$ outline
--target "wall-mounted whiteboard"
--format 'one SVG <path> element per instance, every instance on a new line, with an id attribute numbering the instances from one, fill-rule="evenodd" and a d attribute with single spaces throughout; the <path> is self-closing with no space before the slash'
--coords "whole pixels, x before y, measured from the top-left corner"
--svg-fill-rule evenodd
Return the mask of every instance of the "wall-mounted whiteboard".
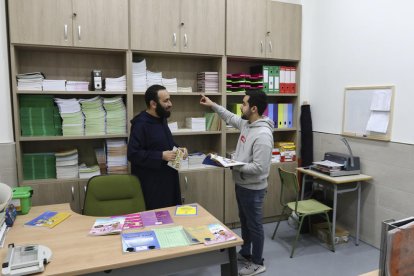
<path id="1" fill-rule="evenodd" d="M 390 85 L 385 86 L 369 86 L 345 87 L 344 98 L 343 120 L 342 135 L 348 136 L 387 141 L 390 141 L 391 137 L 394 94 L 394 86 Z"/>

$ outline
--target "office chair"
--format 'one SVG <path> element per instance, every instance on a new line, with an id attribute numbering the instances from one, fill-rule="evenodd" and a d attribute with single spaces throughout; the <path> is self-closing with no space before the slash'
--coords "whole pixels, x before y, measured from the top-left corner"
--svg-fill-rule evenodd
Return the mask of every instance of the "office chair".
<path id="1" fill-rule="evenodd" d="M 116 174 L 112 175 L 101 175 L 90 178 L 87 185 L 84 206 L 82 213 L 83 215 L 96 216 L 110 216 L 121 215 L 144 211 L 146 210 L 144 198 L 138 178 L 132 175 L 122 174 Z"/>
<path id="2" fill-rule="evenodd" d="M 305 217 L 313 215 L 320 215 L 325 216 L 328 224 L 329 230 L 331 237 L 331 243 L 332 245 L 331 250 L 335 253 L 335 248 L 334 241 L 332 233 L 332 228 L 329 217 L 328 212 L 332 209 L 314 199 L 304 200 L 299 200 L 299 186 L 296 174 L 291 172 L 286 171 L 280 168 L 278 168 L 281 184 L 280 203 L 283 207 L 282 215 L 284 214 L 287 208 L 296 214 L 296 219 L 294 215 L 291 217 L 298 222 L 298 227 L 295 240 L 292 247 L 290 258 L 292 258 L 301 229 Z M 285 192 L 289 190 L 293 190 L 296 196 L 296 200 L 292 202 L 285 202 Z M 273 240 L 275 236 L 280 223 L 280 220 L 276 225 L 272 238 Z"/>

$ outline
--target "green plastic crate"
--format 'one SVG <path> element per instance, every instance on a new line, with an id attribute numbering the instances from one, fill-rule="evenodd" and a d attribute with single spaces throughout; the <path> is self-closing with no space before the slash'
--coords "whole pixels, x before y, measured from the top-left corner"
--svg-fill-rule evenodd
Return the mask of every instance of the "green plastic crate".
<path id="1" fill-rule="evenodd" d="M 22 215 L 27 214 L 30 210 L 32 204 L 31 201 L 33 190 L 31 187 L 27 186 L 20 186 L 22 187 L 17 187 L 13 188 L 13 195 L 11 203 L 15 206 L 18 213 Z"/>

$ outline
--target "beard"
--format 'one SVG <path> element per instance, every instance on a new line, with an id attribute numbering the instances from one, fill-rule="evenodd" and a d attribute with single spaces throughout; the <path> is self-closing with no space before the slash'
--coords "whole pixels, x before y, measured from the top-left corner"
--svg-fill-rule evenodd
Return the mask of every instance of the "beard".
<path id="1" fill-rule="evenodd" d="M 157 103 L 156 110 L 155 110 L 157 115 L 161 118 L 169 118 L 171 114 L 171 112 L 162 107 L 159 103 Z"/>
<path id="2" fill-rule="evenodd" d="M 251 114 L 250 111 L 245 112 L 247 113 L 242 113 L 242 114 L 241 118 L 245 120 L 249 120 L 250 114 Z"/>

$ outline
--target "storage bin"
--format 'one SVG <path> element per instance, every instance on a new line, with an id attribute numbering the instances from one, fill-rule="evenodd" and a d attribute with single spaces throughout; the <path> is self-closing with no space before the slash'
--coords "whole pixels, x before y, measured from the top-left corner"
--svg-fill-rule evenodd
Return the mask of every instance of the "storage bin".
<path id="1" fill-rule="evenodd" d="M 20 186 L 22 187 L 17 187 L 13 188 L 13 197 L 11 203 L 15 206 L 17 211 L 19 215 L 23 215 L 28 213 L 31 207 L 31 200 L 33 192 L 32 188 L 28 186 Z"/>

